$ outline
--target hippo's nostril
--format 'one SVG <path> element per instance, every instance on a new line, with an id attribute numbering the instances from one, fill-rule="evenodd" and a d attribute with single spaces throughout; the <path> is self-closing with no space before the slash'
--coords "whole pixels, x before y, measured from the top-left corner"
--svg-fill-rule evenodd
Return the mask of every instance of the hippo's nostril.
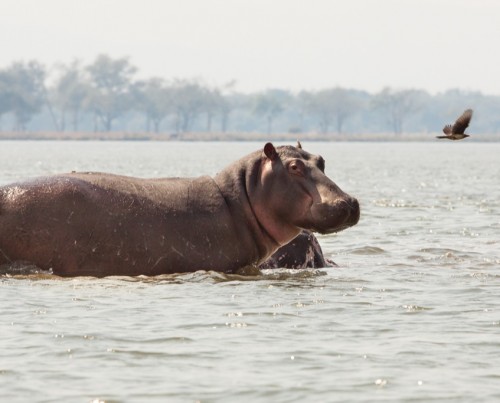
<path id="1" fill-rule="evenodd" d="M 358 200 L 355 198 L 350 198 L 349 203 L 351 205 L 352 209 L 359 212 L 360 208 Z"/>
<path id="2" fill-rule="evenodd" d="M 359 203 L 357 199 L 353 197 L 347 197 L 344 201 L 345 205 L 347 205 L 347 211 L 348 213 L 346 222 L 350 225 L 355 225 L 359 221 L 360 215 L 360 208 Z"/>

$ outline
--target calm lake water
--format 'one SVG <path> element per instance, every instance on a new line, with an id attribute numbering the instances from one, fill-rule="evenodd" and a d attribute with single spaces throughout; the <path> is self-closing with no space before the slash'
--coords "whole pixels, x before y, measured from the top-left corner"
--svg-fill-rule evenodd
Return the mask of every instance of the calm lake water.
<path id="1" fill-rule="evenodd" d="M 500 143 L 436 142 L 421 143 L 303 143 L 305 150 L 323 155 L 327 162 L 326 172 L 342 189 L 358 198 L 363 209 L 359 225 L 336 235 L 318 236 L 326 256 L 340 264 L 338 268 L 297 271 L 286 270 L 266 271 L 259 276 L 245 278 L 204 272 L 153 278 L 62 279 L 49 276 L 0 276 L 0 400 L 14 402 L 359 402 L 484 402 L 500 400 Z M 257 143 L 10 142 L 0 142 L 0 184 L 35 176 L 78 170 L 104 171 L 144 177 L 213 175 L 230 162 L 264 145 Z"/>

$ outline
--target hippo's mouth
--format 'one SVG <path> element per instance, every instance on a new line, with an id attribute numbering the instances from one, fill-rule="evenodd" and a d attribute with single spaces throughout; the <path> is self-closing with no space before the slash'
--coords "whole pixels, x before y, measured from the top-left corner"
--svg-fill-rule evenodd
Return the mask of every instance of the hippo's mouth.
<path id="1" fill-rule="evenodd" d="M 347 201 L 341 201 L 335 204 L 318 203 L 311 206 L 311 213 L 313 218 L 313 222 L 311 226 L 311 230 L 323 234 L 327 234 L 339 232 L 355 225 L 358 223 L 360 216 L 360 209 L 358 201 L 354 199 Z"/>

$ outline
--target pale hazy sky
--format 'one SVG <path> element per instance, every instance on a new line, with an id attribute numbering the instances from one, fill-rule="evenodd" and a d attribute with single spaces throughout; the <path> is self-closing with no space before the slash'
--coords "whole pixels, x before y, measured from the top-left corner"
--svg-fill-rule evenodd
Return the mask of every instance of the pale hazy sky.
<path id="1" fill-rule="evenodd" d="M 294 90 L 323 88 L 337 85 L 376 92 L 384 87 L 425 89 L 433 93 L 455 87 L 500 95 L 500 0 L 77 0 L 0 0 L 0 67 L 5 67 L 14 61 L 36 59 L 49 67 L 58 62 L 67 63 L 77 58 L 88 64 L 101 52 L 116 57 L 128 56 L 142 77 L 160 76 L 166 78 L 203 78 L 207 84 L 220 85 L 235 78 L 238 91 L 256 91 L 271 87 Z"/>

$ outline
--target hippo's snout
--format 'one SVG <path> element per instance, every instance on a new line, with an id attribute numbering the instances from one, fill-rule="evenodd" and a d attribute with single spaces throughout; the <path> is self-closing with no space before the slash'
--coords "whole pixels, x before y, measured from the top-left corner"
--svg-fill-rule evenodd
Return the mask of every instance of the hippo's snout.
<path id="1" fill-rule="evenodd" d="M 346 209 L 347 215 L 346 223 L 349 227 L 357 224 L 359 220 L 360 216 L 360 208 L 359 203 L 357 199 L 349 196 L 346 200 L 342 201 L 347 205 Z"/>
<path id="2" fill-rule="evenodd" d="M 314 228 L 313 230 L 323 234 L 338 232 L 348 228 L 357 224 L 360 217 L 360 208 L 358 199 L 348 196 L 332 204 L 326 203 L 319 203 L 312 206 L 311 211 L 315 221 Z"/>

